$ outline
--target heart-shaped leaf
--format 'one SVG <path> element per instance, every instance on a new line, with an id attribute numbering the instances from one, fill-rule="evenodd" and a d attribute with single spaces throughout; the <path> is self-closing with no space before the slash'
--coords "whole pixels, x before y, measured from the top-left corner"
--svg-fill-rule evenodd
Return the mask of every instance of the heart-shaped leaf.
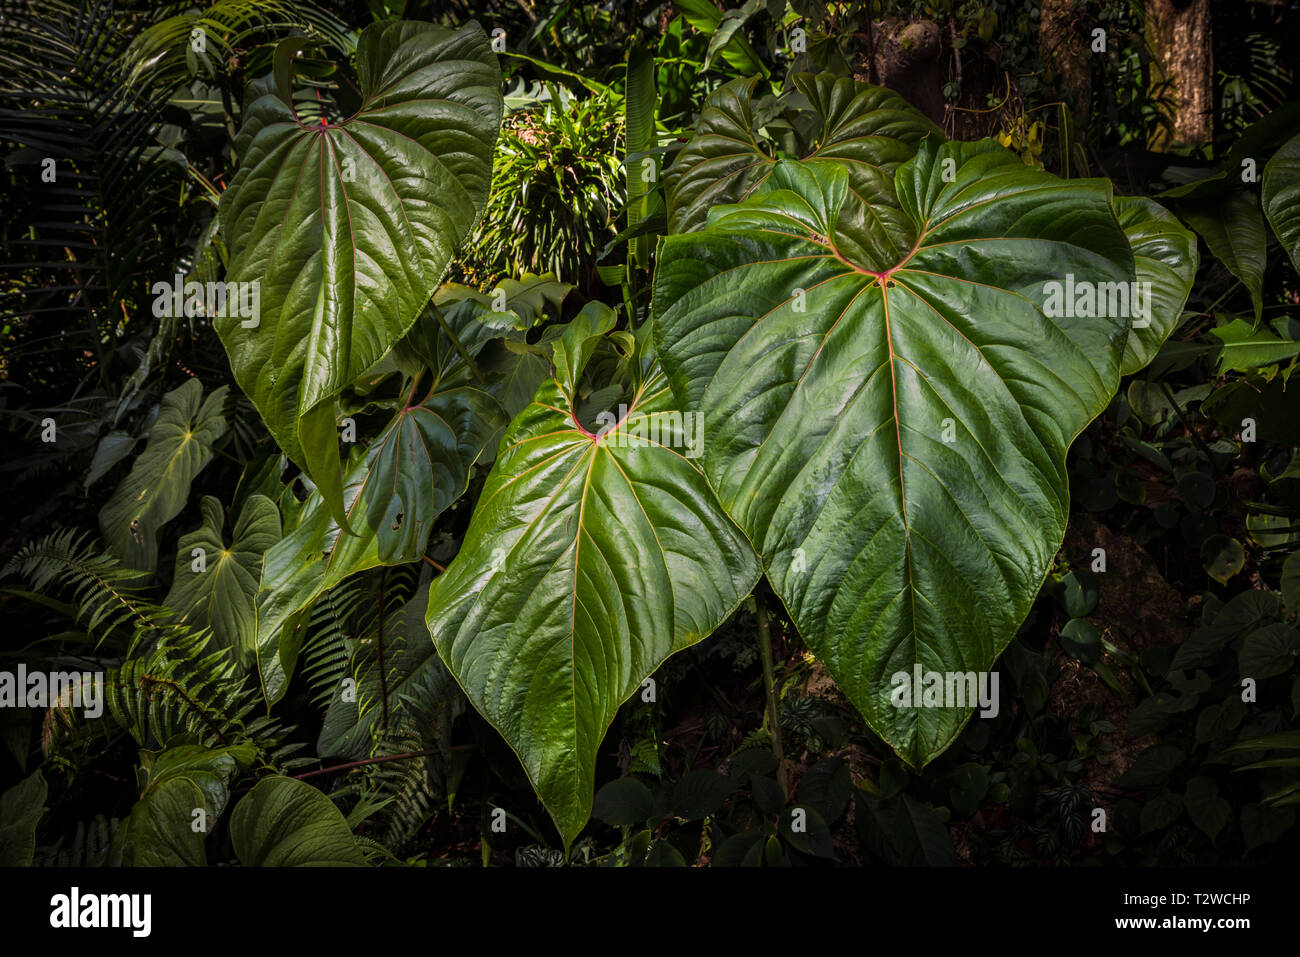
<path id="1" fill-rule="evenodd" d="M 703 466 L 721 502 L 759 550 L 772 582 L 808 644 L 873 727 L 914 767 L 925 764 L 953 742 L 971 713 L 962 707 L 900 708 L 891 703 L 891 678 L 900 672 L 987 672 L 1020 626 L 1062 540 L 1069 506 L 1065 454 L 1073 439 L 1115 393 L 1130 319 L 1098 307 L 1098 296 L 1135 281 L 1132 253 L 1111 209 L 1110 183 L 1102 180 L 1062 180 L 1031 168 L 992 142 L 941 144 L 929 140 L 896 172 L 896 199 L 917 236 L 913 252 L 878 272 L 864 266 L 872 236 L 844 206 L 858 202 L 838 164 L 784 162 L 748 203 L 714 210 L 706 230 L 664 240 L 652 307 L 656 347 L 681 406 L 702 414 L 710 429 Z"/>
<path id="2" fill-rule="evenodd" d="M 227 805 L 230 778 L 253 761 L 254 749 L 248 745 L 237 745 L 213 749 L 194 744 L 179 744 L 159 752 L 141 751 L 141 794 L 129 815 L 113 836 L 113 859 L 129 866 L 202 866 L 206 863 L 204 840 Z"/>
<path id="3" fill-rule="evenodd" d="M 1258 201 L 1253 194 L 1234 190 L 1210 198 L 1181 200 L 1177 208 L 1189 226 L 1204 239 L 1209 249 L 1245 287 L 1251 296 L 1256 324 L 1261 319 L 1263 304 L 1263 280 L 1267 257 L 1267 236 Z"/>
<path id="4" fill-rule="evenodd" d="M 47 809 L 45 805 L 48 789 L 41 772 L 37 770 L 17 784 L 0 794 L 0 867 L 30 867 L 34 858 L 36 830 L 37 825 Z"/>
<path id="5" fill-rule="evenodd" d="M 308 784 L 290 777 L 272 776 L 262 780 L 236 806 L 231 818 L 230 833 L 236 855 L 244 866 L 364 866 L 365 858 L 343 815 L 329 798 Z"/>
<path id="6" fill-rule="evenodd" d="M 364 29 L 358 42 L 356 64 L 363 100 L 358 111 L 340 124 L 302 122 L 285 92 L 264 95 L 250 105 L 235 146 L 241 165 L 221 201 L 221 215 L 230 257 L 227 281 L 257 284 L 260 315 L 251 318 L 227 315 L 214 320 L 238 383 L 252 400 L 282 450 L 312 476 L 337 520 L 343 521 L 342 475 L 337 448 L 335 401 L 340 391 L 381 360 L 410 328 L 436 288 L 458 247 L 482 215 L 491 178 L 493 149 L 503 109 L 499 67 L 484 31 L 474 22 L 456 31 L 413 21 L 385 21 Z"/>
<path id="7" fill-rule="evenodd" d="M 912 156 L 921 138 L 940 133 L 933 123 L 894 92 L 827 73 L 795 75 L 794 84 L 809 106 L 805 118 L 810 130 L 804 158 L 834 160 L 844 165 L 850 176 L 850 186 L 864 201 L 852 208 L 860 229 L 871 234 L 879 254 L 895 262 L 910 245 L 910 223 L 898 208 L 889 180 L 894 168 Z M 712 206 L 742 201 L 770 176 L 776 164 L 774 146 L 761 143 L 752 98 L 756 78 L 732 80 L 707 97 L 696 131 L 665 176 L 671 233 L 701 229 Z"/>
<path id="8" fill-rule="evenodd" d="M 507 425 L 505 413 L 495 398 L 469 381 L 466 367 L 445 336 L 438 343 L 420 347 L 436 365 L 431 392 L 422 400 L 403 407 L 380 437 L 364 451 L 353 452 L 344 490 L 345 510 L 357 534 L 345 535 L 318 490 L 310 496 L 293 531 L 267 552 L 258 602 L 258 658 L 265 695 L 274 702 L 283 691 L 287 680 L 277 651 L 277 639 L 285 623 L 324 591 L 361 569 L 421 560 L 436 517 L 466 490 L 471 467 Z"/>
<path id="9" fill-rule="evenodd" d="M 756 581 L 760 570 L 749 543 L 723 512 L 700 471 L 680 452 L 683 418 L 673 405 L 663 374 L 656 374 L 638 391 L 625 418 L 598 437 L 578 425 L 573 397 L 550 378 L 509 427 L 456 560 L 431 586 L 427 622 L 439 652 L 477 709 L 498 729 L 514 749 L 567 845 L 585 825 L 592 806 L 596 750 L 622 702 L 670 655 L 703 639 L 731 614 Z M 565 356 L 583 355 L 588 325 L 575 323 L 565 335 Z M 582 370 L 566 364 L 566 377 Z"/>
<path id="10" fill-rule="evenodd" d="M 229 389 L 222 385 L 204 400 L 198 379 L 190 379 L 163 397 L 160 412 L 151 429 L 147 446 L 99 514 L 100 528 L 111 549 L 125 567 L 153 573 L 157 565 L 159 532 L 184 507 L 193 480 L 213 457 L 213 445 L 226 431 L 226 421 L 221 413 Z"/>
<path id="11" fill-rule="evenodd" d="M 201 504 L 203 521 L 199 528 L 180 538 L 172 587 L 164 601 L 167 606 L 180 612 L 180 620 L 197 628 L 210 627 L 215 644 L 233 650 L 236 660 L 248 664 L 254 650 L 256 635 L 256 615 L 255 600 L 260 586 L 264 553 L 280 540 L 280 515 L 273 501 L 259 493 L 248 497 L 233 530 L 233 539 L 228 547 L 223 537 L 224 513 L 220 500 L 204 495 Z"/>

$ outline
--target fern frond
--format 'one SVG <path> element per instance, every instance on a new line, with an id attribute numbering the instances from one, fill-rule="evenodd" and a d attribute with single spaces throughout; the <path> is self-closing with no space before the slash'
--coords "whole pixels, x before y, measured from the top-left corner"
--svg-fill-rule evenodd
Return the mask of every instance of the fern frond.
<path id="1" fill-rule="evenodd" d="M 361 605 L 355 620 L 357 640 L 352 669 L 357 701 L 349 707 L 343 702 L 333 701 L 325 727 L 334 731 L 335 749 L 359 760 L 373 761 L 350 772 L 348 784 L 360 793 L 373 794 L 384 801 L 382 810 L 368 820 L 373 835 L 391 849 L 401 849 L 431 819 L 447 788 L 452 723 L 466 705 L 462 694 L 438 658 L 423 620 L 430 575 L 428 568 L 414 565 L 378 570 L 371 576 L 369 601 Z M 399 761 L 374 761 L 398 755 L 414 755 Z"/>
<path id="2" fill-rule="evenodd" d="M 154 14 L 160 18 L 137 36 L 124 56 L 124 66 L 128 72 L 128 82 L 135 82 L 145 75 L 156 81 L 179 83 L 190 75 L 188 64 L 190 57 L 211 78 L 218 69 L 217 64 L 229 59 L 240 48 L 259 39 L 271 40 L 293 29 L 328 42 L 341 51 L 350 52 L 351 45 L 347 27 L 333 15 L 312 4 L 298 0 L 217 0 L 204 9 L 196 11 L 191 3 L 161 4 Z M 203 51 L 194 50 L 196 31 L 201 31 Z"/>
<path id="3" fill-rule="evenodd" d="M 175 612 L 142 596 L 144 580 L 140 572 L 122 567 L 115 557 L 100 548 L 91 534 L 65 529 L 52 532 L 22 547 L 0 572 L 0 581 L 15 575 L 36 592 L 65 597 L 75 608 L 75 619 L 100 645 L 112 639 L 112 646 L 128 650 L 139 642 L 163 633 L 183 634 L 186 629 L 175 621 Z"/>
<path id="4" fill-rule="evenodd" d="M 336 694 L 341 683 L 348 675 L 354 643 L 348 632 L 348 610 L 360 600 L 361 594 L 356 579 L 350 579 L 324 593 L 313 608 L 309 630 L 300 653 L 301 671 L 313 706 L 323 712 Z"/>
<path id="5" fill-rule="evenodd" d="M 249 676 L 243 674 L 227 648 L 208 649 L 207 632 L 165 634 L 157 638 L 147 652 L 124 663 L 106 678 L 108 709 L 116 721 L 142 746 L 161 746 L 180 733 L 191 735 L 209 748 L 248 742 L 264 754 L 277 746 L 285 731 L 273 722 L 260 719 L 250 724 L 250 715 L 261 700 L 259 689 Z"/>

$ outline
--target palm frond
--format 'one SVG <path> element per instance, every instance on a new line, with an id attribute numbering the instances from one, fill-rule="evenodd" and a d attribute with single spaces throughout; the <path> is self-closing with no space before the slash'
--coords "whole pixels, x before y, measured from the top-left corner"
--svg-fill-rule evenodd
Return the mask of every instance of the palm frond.
<path id="1" fill-rule="evenodd" d="M 176 84 L 197 73 L 215 77 L 240 47 L 294 31 L 318 38 L 346 53 L 356 44 L 348 29 L 336 16 L 311 3 L 300 0 L 218 0 L 198 12 L 188 2 L 163 4 L 153 12 L 157 20 L 135 38 L 125 53 L 123 61 L 129 83 L 136 83 L 147 77 L 151 82 Z"/>
<path id="2" fill-rule="evenodd" d="M 171 278 L 176 249 L 184 248 L 188 225 L 176 209 L 185 199 L 186 162 L 178 154 L 164 149 L 156 136 L 167 96 L 152 88 L 123 89 L 119 61 L 130 39 L 131 19 L 101 1 L 75 5 L 61 0 L 6 0 L 0 20 L 0 143 L 5 169 L 0 185 L 4 197 L 0 236 L 10 253 L 0 270 L 0 312 L 11 318 L 13 341 L 6 345 L 10 366 L 50 354 L 56 345 L 41 340 L 52 334 L 60 351 L 102 370 L 112 361 L 113 344 L 131 331 L 143 309 L 151 283 Z"/>

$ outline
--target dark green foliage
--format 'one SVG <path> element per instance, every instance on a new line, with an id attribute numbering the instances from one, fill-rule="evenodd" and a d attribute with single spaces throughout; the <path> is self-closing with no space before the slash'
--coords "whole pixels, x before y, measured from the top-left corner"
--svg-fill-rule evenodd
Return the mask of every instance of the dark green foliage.
<path id="1" fill-rule="evenodd" d="M 1291 380 L 1300 361 L 1297 96 L 1294 4 L 1214 5 L 1214 136 L 1199 144 L 1172 143 L 1175 89 L 1162 79 L 1141 3 L 1084 0 L 1072 30 L 1104 29 L 1107 53 L 1088 57 L 1082 87 L 1041 44 L 1038 0 L 743 3 L 218 0 L 196 4 L 11 0 L 0 14 L 0 598 L 5 666 L 102 679 L 102 716 L 64 699 L 0 708 L 0 864 L 189 865 L 897 867 L 1289 864 L 1300 849 L 1300 435 Z M 1001 679 L 996 713 L 895 711 L 889 681 L 910 644 L 930 665 L 992 669 Z M 1070 324 L 1047 316 L 1041 281 L 1092 270 L 1103 280 L 1151 279 L 1157 313 L 1145 328 L 1113 315 Z M 261 327 L 207 314 L 156 315 L 153 284 L 265 280 Z M 896 72 L 889 53 L 920 20 L 938 28 L 934 76 Z M 910 624 L 885 615 L 909 594 Z"/>

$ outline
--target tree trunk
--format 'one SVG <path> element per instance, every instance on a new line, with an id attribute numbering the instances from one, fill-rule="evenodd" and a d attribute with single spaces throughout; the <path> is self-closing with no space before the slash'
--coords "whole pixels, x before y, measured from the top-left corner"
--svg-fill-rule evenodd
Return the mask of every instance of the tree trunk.
<path id="1" fill-rule="evenodd" d="M 1152 135 L 1150 146 L 1154 151 L 1165 152 L 1174 144 L 1197 145 L 1209 143 L 1213 135 L 1213 67 L 1209 0 L 1146 0 L 1146 20 L 1148 41 L 1155 55 L 1152 73 L 1152 84 L 1166 84 L 1165 88 L 1152 90 L 1169 122 L 1173 130 L 1161 129 Z"/>
<path id="2" fill-rule="evenodd" d="M 1091 103 L 1091 25 L 1081 0 L 1041 0 L 1038 45 L 1040 60 L 1055 73 L 1053 87 L 1058 89 L 1076 117 L 1086 117 Z"/>

